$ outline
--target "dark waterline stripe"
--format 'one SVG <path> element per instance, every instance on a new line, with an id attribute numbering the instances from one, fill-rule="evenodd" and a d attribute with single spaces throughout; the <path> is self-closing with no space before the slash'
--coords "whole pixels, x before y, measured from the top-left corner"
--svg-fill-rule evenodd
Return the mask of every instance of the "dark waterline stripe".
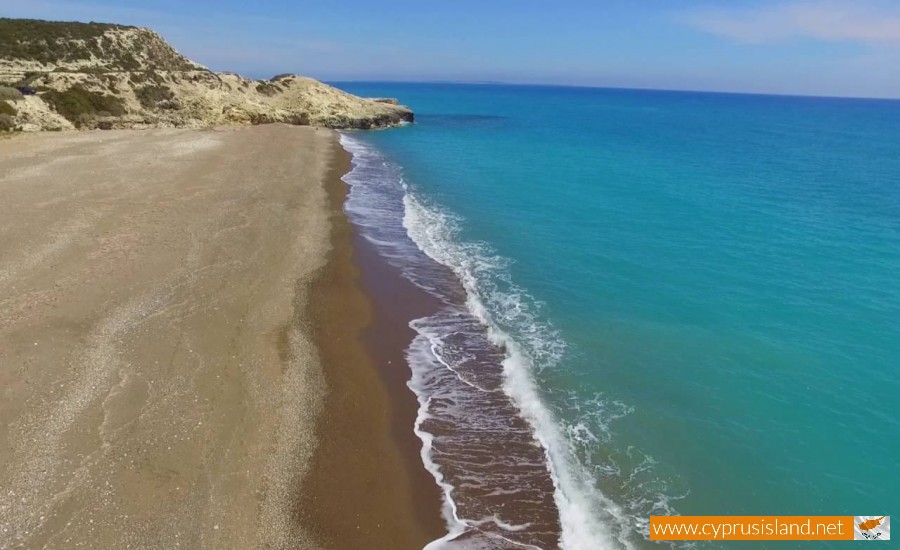
<path id="1" fill-rule="evenodd" d="M 406 353 L 413 376 L 409 385 L 419 399 L 420 409 L 416 430 L 424 442 L 423 459 L 446 494 L 445 511 L 449 534 L 438 543 L 444 547 L 487 548 L 558 547 L 561 534 L 559 515 L 554 499 L 554 488 L 543 448 L 536 442 L 532 429 L 518 413 L 516 406 L 502 390 L 504 350 L 488 339 L 485 326 L 466 309 L 466 293 L 451 271 L 425 255 L 410 239 L 402 223 L 404 207 L 400 172 L 376 152 L 354 141 L 354 169 L 344 178 L 351 186 L 346 208 L 350 220 L 389 263 L 400 268 L 407 278 L 444 304 L 435 315 L 413 321 L 411 326 L 418 333 Z"/>

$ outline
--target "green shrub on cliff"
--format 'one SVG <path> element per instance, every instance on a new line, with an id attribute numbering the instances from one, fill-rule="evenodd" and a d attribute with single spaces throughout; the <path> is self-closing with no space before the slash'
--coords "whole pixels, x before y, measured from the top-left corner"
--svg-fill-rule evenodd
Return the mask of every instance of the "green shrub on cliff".
<path id="1" fill-rule="evenodd" d="M 158 37 L 135 27 L 112 24 L 46 21 L 41 20 L 0 18 L 0 57 L 5 59 L 34 61 L 44 64 L 68 65 L 58 71 L 75 70 L 80 73 L 88 70 L 109 71 L 135 71 L 145 66 L 175 70 L 197 70 L 195 66 Z M 129 33 L 132 40 L 124 42 L 114 39 L 118 31 L 137 31 Z M 103 67 L 94 69 L 90 65 L 101 59 Z M 143 64 L 139 57 L 147 58 Z"/>
<path id="2" fill-rule="evenodd" d="M 104 34 L 107 30 L 133 28 L 124 26 L 95 23 L 55 22 L 37 20 L 0 18 L 0 52 L 4 58 L 33 60 L 45 63 L 89 59 L 92 53 L 96 54 L 101 53 L 99 45 Z"/>
<path id="3" fill-rule="evenodd" d="M 0 113 L 0 132 L 5 132 L 17 130 L 17 126 L 13 117 L 8 114 L 4 114 Z M 4 104 L 4 102 L 0 102 L 0 104 Z"/>
<path id="4" fill-rule="evenodd" d="M 18 101 L 23 99 L 23 95 L 16 88 L 5 86 L 0 86 L 0 101 L 6 100 L 13 101 Z"/>
<path id="5" fill-rule="evenodd" d="M 121 99 L 112 96 L 86 90 L 77 86 L 62 92 L 56 91 L 47 92 L 39 96 L 46 102 L 58 113 L 78 127 L 82 127 L 95 117 L 104 116 L 122 116 L 125 112 L 124 104 Z"/>
<path id="6" fill-rule="evenodd" d="M 283 91 L 278 85 L 267 82 L 259 82 L 256 87 L 256 90 L 260 93 L 267 96 L 273 96 Z"/>
<path id="7" fill-rule="evenodd" d="M 160 103 L 173 100 L 175 96 L 174 92 L 168 87 L 156 85 L 149 85 L 134 90 L 137 98 L 143 107 L 147 109 L 157 109 Z"/>
<path id="8" fill-rule="evenodd" d="M 0 114 L 11 116 L 15 116 L 17 113 L 17 109 L 10 104 L 6 101 L 0 99 Z"/>
<path id="9" fill-rule="evenodd" d="M 129 53 L 124 53 L 120 58 L 119 62 L 119 66 L 122 70 L 127 71 L 133 71 L 137 70 L 141 68 L 141 64 L 133 54 Z"/>
<path id="10" fill-rule="evenodd" d="M 29 86 L 36 80 L 44 75 L 44 73 L 38 72 L 27 72 L 22 79 L 15 84 L 17 86 Z"/>
<path id="11" fill-rule="evenodd" d="M 154 70 L 148 70 L 144 71 L 135 71 L 129 73 L 129 81 L 136 87 L 143 84 L 152 85 L 163 85 L 166 81 L 165 77 L 160 73 Z"/>

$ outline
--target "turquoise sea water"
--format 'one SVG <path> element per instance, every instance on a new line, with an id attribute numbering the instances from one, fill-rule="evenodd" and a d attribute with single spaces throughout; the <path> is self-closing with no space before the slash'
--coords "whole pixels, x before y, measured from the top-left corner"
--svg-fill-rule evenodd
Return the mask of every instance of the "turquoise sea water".
<path id="1" fill-rule="evenodd" d="M 424 207 L 431 215 L 406 222 L 422 224 L 454 250 L 443 262 L 464 262 L 489 321 L 520 347 L 527 360 L 517 367 L 530 378 L 556 432 L 541 439 L 573 480 L 562 488 L 570 507 L 566 548 L 641 545 L 649 513 L 704 515 L 886 515 L 900 492 L 900 382 L 900 102 L 648 91 L 480 85 L 343 83 L 338 86 L 360 95 L 397 97 L 416 111 L 418 123 L 404 128 L 350 136 L 401 167 L 408 207 Z M 580 518 L 599 518 L 608 525 L 573 533 Z"/>

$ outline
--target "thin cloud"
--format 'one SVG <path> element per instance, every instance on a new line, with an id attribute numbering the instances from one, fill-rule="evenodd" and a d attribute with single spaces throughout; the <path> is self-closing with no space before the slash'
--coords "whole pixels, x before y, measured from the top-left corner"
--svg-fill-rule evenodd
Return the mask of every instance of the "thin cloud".
<path id="1" fill-rule="evenodd" d="M 683 18 L 689 24 L 700 30 L 744 43 L 770 43 L 796 38 L 804 38 L 832 42 L 845 42 L 872 45 L 887 45 L 900 46 L 900 6 L 856 1 L 852 2 L 799 2 L 753 8 L 713 8 L 698 10 L 684 14 Z"/>

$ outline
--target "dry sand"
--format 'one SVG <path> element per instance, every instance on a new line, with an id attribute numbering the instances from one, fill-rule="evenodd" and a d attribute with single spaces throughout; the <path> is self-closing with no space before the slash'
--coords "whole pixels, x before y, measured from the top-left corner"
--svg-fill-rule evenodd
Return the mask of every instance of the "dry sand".
<path id="1" fill-rule="evenodd" d="M 314 453 L 317 419 L 328 390 L 311 333 L 309 286 L 328 262 L 333 209 L 325 184 L 340 153 L 334 132 L 276 125 L 237 129 L 125 131 L 28 135 L 0 143 L 0 548 L 288 548 L 337 545 L 313 536 L 298 520 L 302 479 Z"/>

